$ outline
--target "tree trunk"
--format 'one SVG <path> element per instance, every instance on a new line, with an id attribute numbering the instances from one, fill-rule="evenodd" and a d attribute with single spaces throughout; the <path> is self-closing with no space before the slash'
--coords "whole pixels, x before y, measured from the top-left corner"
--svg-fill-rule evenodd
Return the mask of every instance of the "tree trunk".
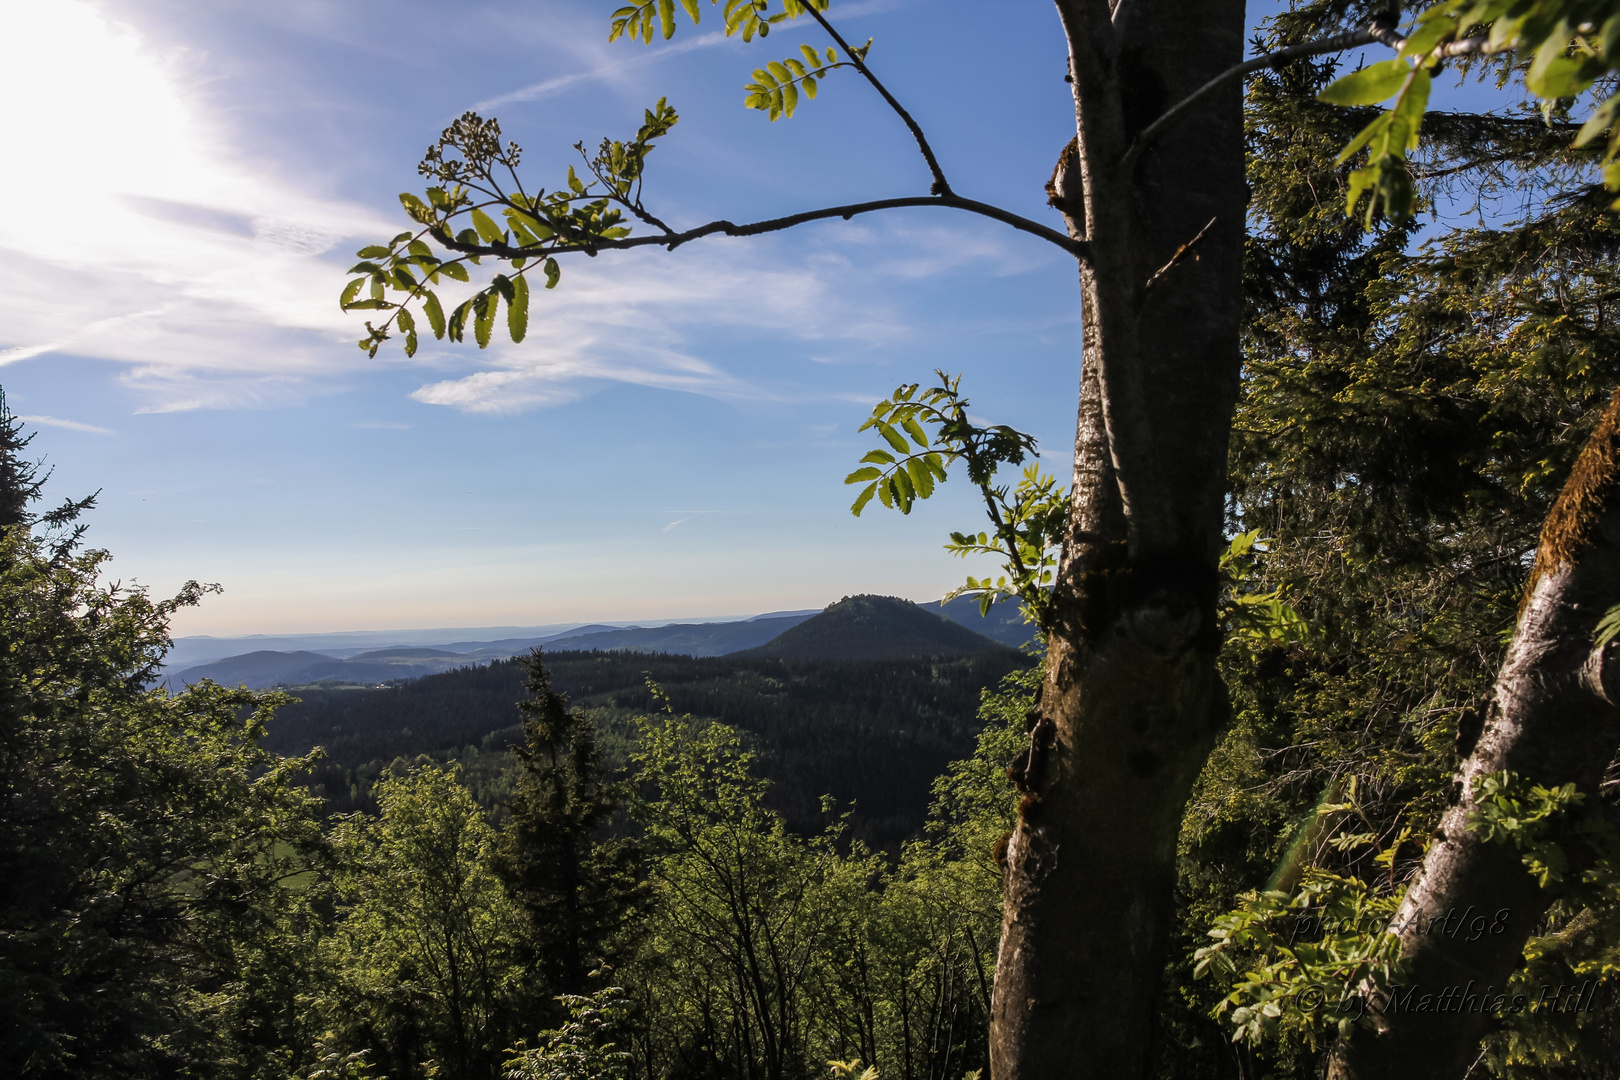
<path id="1" fill-rule="evenodd" d="M 1215 611 L 1228 434 L 1240 367 L 1241 265 L 1246 189 L 1239 85 L 1211 95 L 1124 170 L 1120 166 L 1138 131 L 1242 57 L 1245 22 L 1242 1 L 1058 0 L 1069 46 L 1078 135 L 1053 179 L 1053 199 L 1091 250 L 1081 269 L 1084 330 L 1081 397 L 1070 524 L 1054 598 L 1047 676 L 1017 830 L 1008 846 L 1005 914 L 992 1011 L 991 1058 L 995 1080 L 1095 1077 L 1128 1080 L 1146 1075 L 1172 906 L 1176 844 L 1186 801 L 1228 712 L 1214 664 L 1219 642 Z"/>
<path id="2" fill-rule="evenodd" d="M 1472 782 L 1482 774 L 1504 770 L 1546 787 L 1575 782 L 1590 812 L 1600 812 L 1598 786 L 1620 739 L 1620 669 L 1614 660 L 1620 644 L 1594 645 L 1594 628 L 1606 609 L 1620 599 L 1620 396 L 1618 389 L 1544 525 L 1524 610 L 1495 689 L 1495 701 L 1474 750 L 1460 766 L 1451 806 L 1391 929 L 1401 935 L 1404 966 L 1399 995 L 1443 994 L 1455 986 L 1447 1012 L 1414 1012 L 1409 999 L 1376 993 L 1368 1011 L 1374 1027 L 1357 1031 L 1337 1046 L 1329 1077 L 1338 1080 L 1408 1077 L 1462 1078 L 1474 1062 L 1491 1012 L 1484 990 L 1500 994 L 1554 895 L 1538 885 L 1511 844 L 1486 841 L 1467 825 L 1477 806 Z"/>

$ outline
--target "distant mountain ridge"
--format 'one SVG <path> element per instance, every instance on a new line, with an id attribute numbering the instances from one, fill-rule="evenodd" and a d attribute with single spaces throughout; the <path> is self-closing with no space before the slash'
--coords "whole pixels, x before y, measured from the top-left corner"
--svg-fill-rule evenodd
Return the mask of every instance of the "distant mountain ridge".
<path id="1" fill-rule="evenodd" d="M 506 659 L 537 647 L 550 651 L 621 651 L 713 657 L 744 653 L 820 658 L 879 659 L 928 655 L 960 656 L 996 646 L 1022 646 L 1033 633 L 1014 605 L 997 605 L 986 619 L 980 616 L 977 603 L 968 599 L 917 604 L 896 597 L 849 597 L 823 611 L 777 612 L 729 622 L 679 623 L 652 627 L 593 625 L 571 627 L 550 634 L 485 641 L 413 642 L 361 649 L 352 644 L 372 634 L 310 635 L 282 639 L 250 638 L 243 641 L 296 643 L 330 637 L 347 643 L 337 649 L 261 649 L 184 665 L 172 662 L 163 683 L 174 690 L 206 678 L 226 686 L 245 685 L 257 689 L 327 683 L 370 685 L 425 676 Z M 784 647 L 803 652 L 757 652 L 778 642 L 786 633 L 828 617 L 832 619 L 788 641 Z M 853 600 L 883 602 L 863 619 L 840 607 Z M 953 626 L 967 636 L 951 636 Z M 425 632 L 409 632 L 406 636 L 419 638 Z"/>
<path id="2" fill-rule="evenodd" d="M 901 598 L 865 594 L 845 597 L 821 613 L 792 627 L 765 644 L 737 654 L 745 658 L 837 660 L 892 660 L 938 656 L 959 657 L 992 650 L 1006 650 L 1009 646 L 974 631 L 944 615 L 932 612 Z"/>

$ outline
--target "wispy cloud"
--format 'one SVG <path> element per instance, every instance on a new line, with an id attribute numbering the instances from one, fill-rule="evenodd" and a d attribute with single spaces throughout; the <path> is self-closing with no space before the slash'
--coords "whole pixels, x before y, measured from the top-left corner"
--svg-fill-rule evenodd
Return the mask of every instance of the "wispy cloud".
<path id="1" fill-rule="evenodd" d="M 7 30 L 30 46 L 14 51 L 0 71 L 0 92 L 7 100 L 49 102 L 49 107 L 8 109 L 0 118 L 0 136 L 8 146 L 28 146 L 35 166 L 0 174 L 0 202 L 19 210 L 0 220 L 0 323 L 7 339 L 0 363 L 15 363 L 55 351 L 147 365 L 154 371 L 267 375 L 331 368 L 331 346 L 355 333 L 332 299 L 334 268 L 320 256 L 349 234 L 384 232 L 390 224 L 366 207 L 308 196 L 232 150 L 229 135 L 192 106 L 191 79 L 176 57 L 157 57 L 129 29 L 107 21 L 83 0 L 58 0 L 49 4 L 7 4 Z M 165 397 L 166 379 L 137 378 L 133 385 L 153 388 L 152 409 L 243 403 L 227 392 Z"/>
<path id="2" fill-rule="evenodd" d="M 43 415 L 19 415 L 17 419 L 36 425 L 47 426 L 100 435 L 112 436 L 117 433 L 111 429 L 86 423 Z"/>
<path id="3" fill-rule="evenodd" d="M 373 361 L 353 346 L 361 327 L 334 302 L 341 269 L 331 255 L 354 240 L 389 235 L 399 227 L 391 213 L 310 194 L 233 147 L 233 133 L 195 104 L 204 99 L 181 54 L 160 56 L 86 0 L 7 5 L 8 29 L 31 44 L 0 66 L 0 91 L 9 101 L 49 100 L 50 109 L 19 108 L 0 113 L 0 138 L 51 166 L 0 173 L 0 202 L 27 210 L 0 218 L 0 367 L 59 351 L 122 364 L 121 382 L 145 413 L 290 405 L 329 391 L 348 374 L 403 362 L 396 349 Z M 441 373 L 411 394 L 418 401 L 478 413 L 509 413 L 572 402 L 611 381 L 738 400 L 777 398 L 776 355 L 759 359 L 711 354 L 716 338 L 768 335 L 785 355 L 814 346 L 817 359 L 867 356 L 914 333 L 882 285 L 895 279 L 964 272 L 1011 274 L 1032 266 L 1027 248 L 908 214 L 883 223 L 815 226 L 790 239 L 710 240 L 678 250 L 610 253 L 566 265 L 561 289 L 535 292 L 528 341 L 476 350 L 427 342 L 412 364 Z M 727 44 L 719 32 L 706 32 L 648 50 L 604 44 L 576 51 L 580 69 L 485 100 L 479 106 L 534 99 L 584 79 L 608 79 L 658 58 Z M 859 266 L 843 252 L 864 248 Z"/>
<path id="4" fill-rule="evenodd" d="M 710 32 L 699 36 L 675 41 L 622 58 L 606 60 L 593 68 L 553 77 L 474 103 L 472 109 L 482 113 L 509 103 L 533 101 L 581 83 L 617 77 L 635 69 L 652 65 L 669 56 L 730 44 L 722 32 Z"/>

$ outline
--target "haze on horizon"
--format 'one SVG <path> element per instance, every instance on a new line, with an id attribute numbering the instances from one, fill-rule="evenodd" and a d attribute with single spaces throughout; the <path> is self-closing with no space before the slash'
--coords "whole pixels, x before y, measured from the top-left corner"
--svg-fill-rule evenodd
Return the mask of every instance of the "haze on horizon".
<path id="1" fill-rule="evenodd" d="M 857 79 L 832 78 L 796 118 L 773 123 L 740 105 L 749 71 L 813 31 L 792 25 L 751 46 L 718 34 L 719 12 L 705 5 L 703 32 L 652 45 L 606 42 L 609 5 L 588 0 L 497 0 L 450 9 L 422 0 L 192 3 L 182 0 L 0 0 L 14 50 L 1 76 L 6 144 L 29 149 L 29 165 L 0 176 L 0 383 L 54 470 L 53 495 L 103 491 L 88 540 L 114 553 L 113 572 L 163 595 L 194 578 L 225 589 L 175 620 L 174 633 L 219 635 L 689 619 L 814 607 L 863 591 L 930 601 L 988 565 L 963 564 L 941 549 L 948 530 L 982 527 L 977 495 L 959 477 L 908 518 L 874 508 L 855 520 L 842 479 L 873 442 L 854 429 L 894 385 L 961 371 L 977 415 L 1037 434 L 1047 467 L 1067 479 L 1079 369 L 1079 296 L 1062 252 L 993 223 L 932 211 L 896 212 L 748 241 L 721 240 L 568 262 L 560 288 L 536 296 L 527 341 L 479 349 L 429 341 L 413 361 L 389 347 L 371 361 L 353 345 L 364 328 L 336 302 L 355 249 L 401 230 L 397 192 L 420 189 L 414 163 L 446 122 L 469 108 L 498 116 L 537 184 L 556 185 L 577 141 L 632 134 L 650 103 L 666 95 L 683 119 L 650 161 L 648 204 L 676 224 L 757 217 L 927 189 L 928 176 L 904 130 Z M 858 0 L 832 9 L 849 34 L 876 38 L 872 62 L 928 130 L 958 189 L 1055 224 L 1041 185 L 1073 126 L 1060 85 L 1065 62 L 1048 7 L 1011 5 L 990 37 L 966 1 Z M 940 79 L 941 58 L 976 55 L 1000 74 L 990 81 Z"/>

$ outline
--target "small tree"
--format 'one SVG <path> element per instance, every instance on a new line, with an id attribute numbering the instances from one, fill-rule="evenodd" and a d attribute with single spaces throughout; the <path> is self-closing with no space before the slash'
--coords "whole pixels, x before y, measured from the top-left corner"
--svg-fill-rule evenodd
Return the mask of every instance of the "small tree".
<path id="1" fill-rule="evenodd" d="M 420 1076 L 426 1060 L 455 1077 L 495 1077 L 501 1048 L 517 1033 L 511 1000 L 522 973 L 517 961 L 518 915 L 491 866 L 495 837 L 459 777 L 459 767 L 444 769 L 426 763 L 381 779 L 375 789 L 381 813 L 374 821 L 355 815 L 341 822 L 333 841 L 344 862 L 337 884 L 342 923 L 333 943 L 344 984 L 328 1007 L 348 1026 L 347 1041 L 370 1044 L 380 1068 L 391 1077 Z"/>
<path id="2" fill-rule="evenodd" d="M 566 698 L 553 690 L 540 653 L 538 649 L 523 658 L 528 699 L 519 703 L 527 742 L 513 749 L 521 765 L 517 789 L 508 805 L 510 816 L 497 844 L 495 867 L 527 921 L 525 950 L 539 977 L 540 1000 L 586 993 L 590 972 L 615 959 L 613 939 L 638 898 L 636 846 L 626 838 L 607 839 L 601 834 L 616 805 L 618 790 L 603 777 L 592 719 L 568 709 Z"/>

